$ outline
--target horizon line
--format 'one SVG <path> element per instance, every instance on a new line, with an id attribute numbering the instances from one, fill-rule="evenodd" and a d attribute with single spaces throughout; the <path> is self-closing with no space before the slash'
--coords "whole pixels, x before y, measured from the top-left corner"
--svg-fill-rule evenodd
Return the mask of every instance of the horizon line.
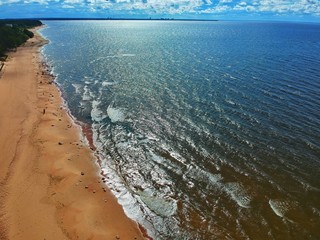
<path id="1" fill-rule="evenodd" d="M 46 20 L 148 20 L 167 21 L 220 21 L 222 20 L 214 19 L 200 19 L 176 18 L 116 18 L 108 17 L 104 18 L 98 17 L 100 18 L 88 17 L 89 18 L 83 17 L 76 18 L 74 17 L 70 18 L 66 17 L 46 17 L 42 18 L 36 17 L 38 18 L 0 18 L 0 22 L 2 20 Z"/>
<path id="2" fill-rule="evenodd" d="M 109 21 L 162 21 L 187 21 L 192 22 L 190 21 L 201 22 L 218 22 L 216 21 L 225 22 L 230 22 L 234 21 L 245 22 L 273 22 L 294 23 L 305 23 L 320 24 L 320 22 L 314 21 L 296 21 L 292 20 L 266 19 L 204 19 L 182 18 L 149 18 L 116 18 L 108 17 L 104 18 L 100 17 L 93 18 L 95 17 L 70 17 L 72 18 L 64 17 L 45 17 L 41 18 L 37 17 L 38 18 L 0 18 L 0 22 L 3 21 L 26 20 L 52 21 L 62 20 L 65 21 L 75 21 L 86 20 Z"/>

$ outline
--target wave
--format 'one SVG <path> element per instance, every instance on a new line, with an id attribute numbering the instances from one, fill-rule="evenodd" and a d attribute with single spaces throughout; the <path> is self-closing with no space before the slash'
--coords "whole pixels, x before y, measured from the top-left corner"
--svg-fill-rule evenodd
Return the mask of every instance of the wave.
<path id="1" fill-rule="evenodd" d="M 105 81 L 103 81 L 102 84 L 102 86 L 106 87 L 107 86 L 111 86 L 117 84 L 115 82 Z"/>
<path id="2" fill-rule="evenodd" d="M 138 194 L 141 199 L 148 207 L 150 209 L 157 215 L 164 217 L 168 217 L 171 216 L 176 213 L 177 207 L 177 201 L 173 199 L 167 197 L 167 198 L 162 197 L 154 196 L 154 193 L 150 192 L 146 191 L 140 192 Z"/>
<path id="3" fill-rule="evenodd" d="M 287 220 L 287 213 L 297 207 L 297 203 L 292 201 L 275 199 L 270 199 L 269 201 L 269 205 L 273 211 L 276 215 L 282 218 L 286 218 Z"/>
<path id="4" fill-rule="evenodd" d="M 110 104 L 107 109 L 107 112 L 108 116 L 110 119 L 112 123 L 119 122 L 123 122 L 125 119 L 125 114 L 124 109 L 112 107 L 113 105 L 114 104 Z"/>
<path id="5" fill-rule="evenodd" d="M 249 208 L 251 203 L 252 199 L 243 186 L 239 183 L 227 183 L 224 188 L 225 190 L 237 204 L 241 207 L 245 208 Z"/>
<path id="6" fill-rule="evenodd" d="M 102 110 L 99 109 L 99 104 L 102 102 L 100 101 L 93 100 L 92 102 L 91 119 L 96 122 L 99 122 L 102 121 L 105 117 L 106 119 L 106 115 L 104 115 Z"/>

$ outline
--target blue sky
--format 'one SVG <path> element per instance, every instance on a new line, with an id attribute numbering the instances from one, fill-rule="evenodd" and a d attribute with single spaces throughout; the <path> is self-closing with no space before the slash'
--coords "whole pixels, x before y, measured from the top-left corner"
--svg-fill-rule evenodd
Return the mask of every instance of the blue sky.
<path id="1" fill-rule="evenodd" d="M 159 18 L 163 17 L 176 18 L 207 19 L 232 20 L 267 20 L 300 21 L 307 21 L 320 22 L 320 0 L 0 0 L 0 18 L 28 18 L 57 17 L 100 17 L 104 18 L 108 17 L 117 18 Z"/>

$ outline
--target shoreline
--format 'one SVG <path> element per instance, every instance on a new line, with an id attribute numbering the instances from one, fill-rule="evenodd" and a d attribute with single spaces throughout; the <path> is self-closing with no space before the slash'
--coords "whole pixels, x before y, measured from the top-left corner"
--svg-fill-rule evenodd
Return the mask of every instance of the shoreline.
<path id="1" fill-rule="evenodd" d="M 2 132 L 0 139 L 1 163 L 3 167 L 0 171 L 0 210 L 4 213 L 0 215 L 0 239 L 135 239 L 142 239 L 149 238 L 139 224 L 130 219 L 126 216 L 122 207 L 108 188 L 104 185 L 98 169 L 96 160 L 90 141 L 90 133 L 82 132 L 83 128 L 68 112 L 64 103 L 59 87 L 53 84 L 53 77 L 48 72 L 40 56 L 40 48 L 48 42 L 37 33 L 38 28 L 34 28 L 35 37 L 30 39 L 14 53 L 10 53 L 0 76 L 0 128 Z M 89 137 L 86 142 L 81 137 Z"/>

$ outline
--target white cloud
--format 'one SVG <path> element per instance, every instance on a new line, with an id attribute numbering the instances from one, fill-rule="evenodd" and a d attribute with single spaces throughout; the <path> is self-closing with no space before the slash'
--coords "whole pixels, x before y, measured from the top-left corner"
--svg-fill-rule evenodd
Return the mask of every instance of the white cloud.
<path id="1" fill-rule="evenodd" d="M 9 4 L 20 2 L 22 1 L 20 0 L 0 0 L 0 5 Z"/>
<path id="2" fill-rule="evenodd" d="M 26 0 L 22 3 L 28 4 L 32 3 L 36 3 L 44 5 L 47 5 L 48 3 L 48 1 L 46 0 Z"/>
<path id="3" fill-rule="evenodd" d="M 83 0 L 64 0 L 63 2 L 67 4 L 78 4 L 83 3 Z"/>
<path id="4" fill-rule="evenodd" d="M 146 1 L 138 0 L 117 0 L 112 6 L 113 9 L 122 10 L 143 10 L 152 13 L 152 12 L 161 13 L 176 14 L 196 12 L 198 8 L 204 5 L 213 4 L 210 0 L 205 1 L 199 0 L 195 0 L 191 1 L 187 0 L 161 0 L 163 1 L 155 0 L 144 0 Z"/>
<path id="5" fill-rule="evenodd" d="M 228 11 L 232 10 L 231 9 L 229 6 L 225 5 L 220 5 L 222 6 L 217 6 L 212 8 L 208 8 L 208 9 L 202 11 L 202 13 L 220 13 Z"/>
<path id="6" fill-rule="evenodd" d="M 320 13 L 320 1 L 318 0 L 300 0 L 296 1 L 282 0 L 260 0 L 262 1 L 258 1 L 259 5 L 256 5 L 256 11 L 261 12 L 265 12 L 284 13 L 288 13 L 307 14 L 312 14 L 319 15 Z"/>
<path id="7" fill-rule="evenodd" d="M 128 11 L 137 12 L 142 11 L 148 14 L 156 13 L 163 14 L 203 13 L 213 13 L 242 12 L 270 13 L 279 14 L 304 14 L 320 16 L 320 0 L 0 0 L 0 5 L 12 5 L 18 3 L 30 4 L 35 3 L 46 5 L 53 3 L 58 6 L 65 8 L 77 8 L 79 7 L 88 9 L 92 11 L 103 11 L 101 9 L 109 9 L 113 11 Z"/>

